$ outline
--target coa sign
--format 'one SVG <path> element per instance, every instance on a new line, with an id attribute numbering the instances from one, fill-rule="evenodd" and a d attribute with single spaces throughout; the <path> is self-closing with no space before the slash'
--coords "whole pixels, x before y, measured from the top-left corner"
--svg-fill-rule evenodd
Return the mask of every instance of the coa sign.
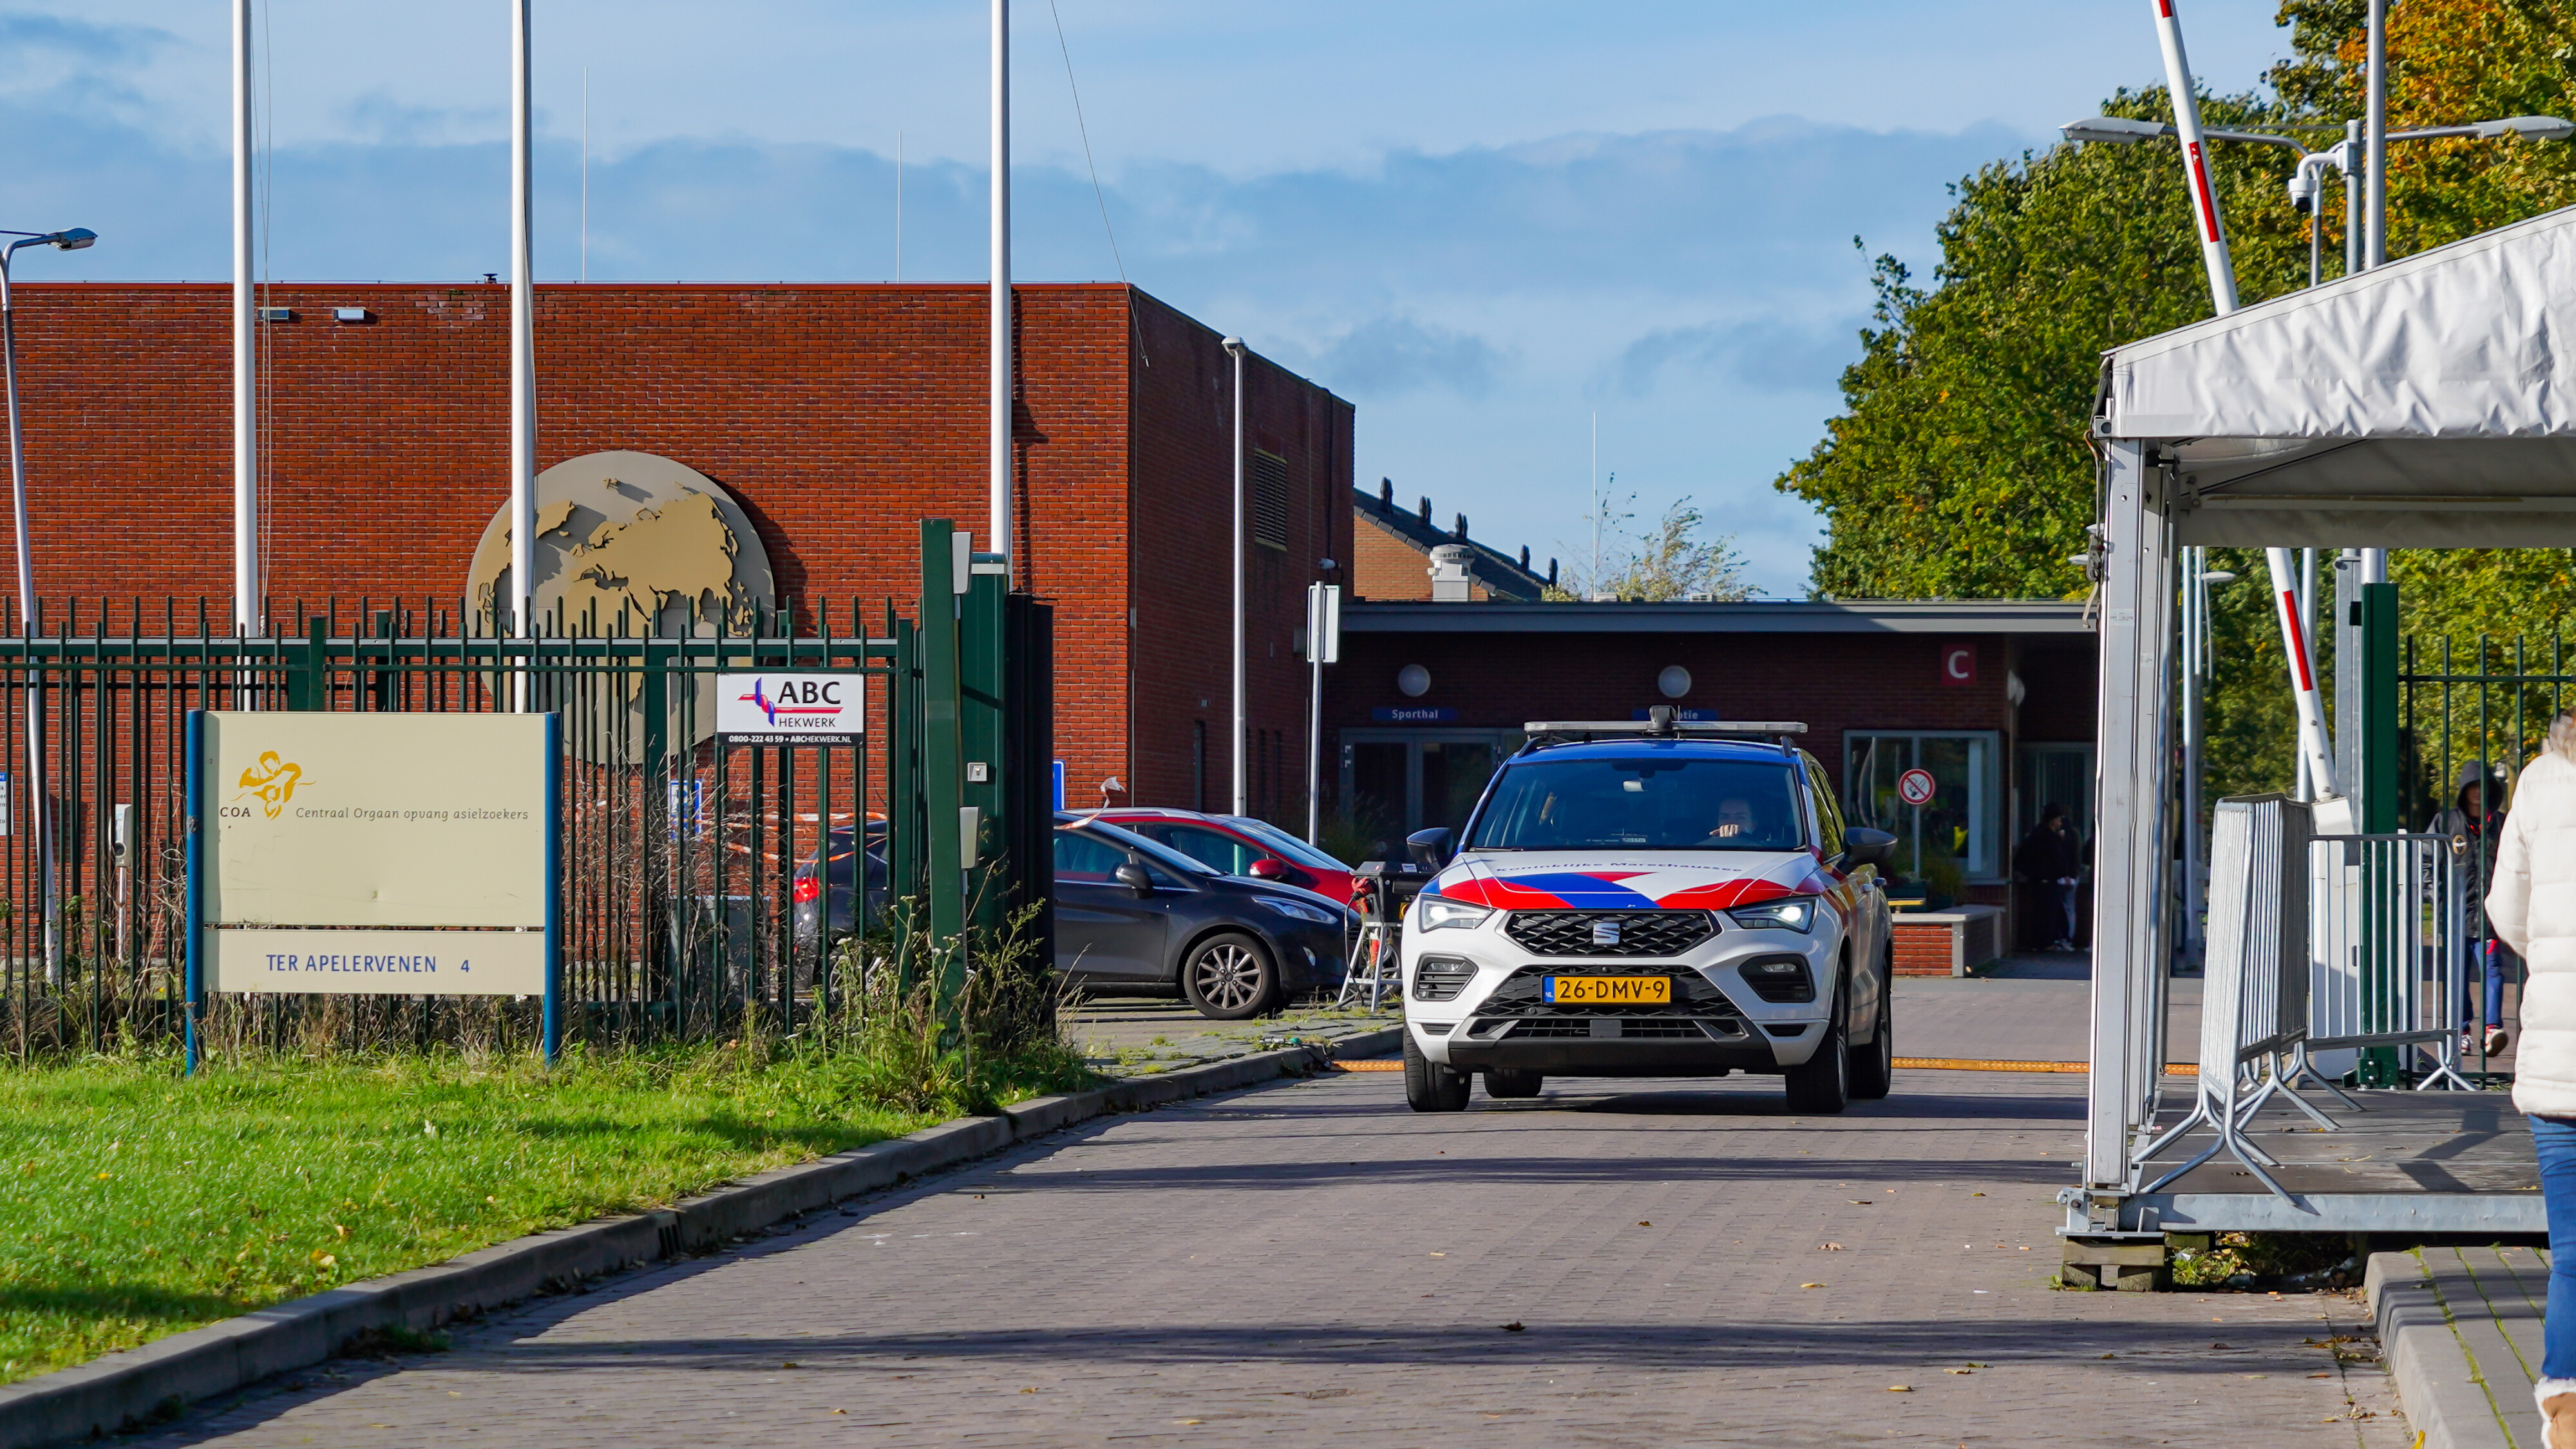
<path id="1" fill-rule="evenodd" d="M 553 981 L 557 858 L 553 715 L 195 711 L 190 718 L 188 885 L 192 964 L 200 989 L 208 991 L 420 995 L 545 995 Z"/>
<path id="2" fill-rule="evenodd" d="M 782 670 L 718 674 L 716 686 L 716 731 L 731 743 L 755 745 L 847 744 L 864 734 L 865 675 L 861 674 Z"/>

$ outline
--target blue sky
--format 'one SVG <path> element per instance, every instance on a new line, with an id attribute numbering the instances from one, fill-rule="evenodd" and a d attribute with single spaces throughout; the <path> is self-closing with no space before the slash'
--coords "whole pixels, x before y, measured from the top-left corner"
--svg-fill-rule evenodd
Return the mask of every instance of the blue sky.
<path id="1" fill-rule="evenodd" d="M 1866 250 L 1894 252 L 1927 272 L 1948 183 L 1982 163 L 2040 145 L 2115 88 L 2161 80 L 2149 6 L 2140 0 L 1962 0 L 1952 5 L 1645 0 L 1626 3 L 1076 0 L 1014 0 L 1017 271 L 1028 279 L 1108 279 L 1119 273 L 1085 163 L 1054 16 L 1059 13 L 1127 278 L 1356 402 L 1359 477 L 1468 515 L 1482 539 L 1570 557 L 1586 536 L 1588 430 L 1598 414 L 1601 470 L 1646 515 L 1687 494 L 1735 537 L 1766 592 L 1801 594 L 1816 520 L 1769 482 L 1818 439 L 1868 307 Z M 895 272 L 894 151 L 904 150 L 902 266 L 907 279 L 983 277 L 987 7 L 969 0 L 536 0 L 540 278 L 879 279 Z M 506 270 L 507 5 L 501 0 L 430 6 L 265 0 L 270 273 L 286 278 L 437 279 Z M 13 140 L 0 226 L 96 228 L 96 249 L 28 258 L 22 276 L 151 279 L 226 276 L 228 47 L 225 0 L 88 0 L 0 9 L 0 123 Z M 2196 66 L 2209 85 L 2240 90 L 2287 47 L 2267 2 L 2186 8 Z M 588 247 L 581 242 L 585 71 L 589 162 Z"/>

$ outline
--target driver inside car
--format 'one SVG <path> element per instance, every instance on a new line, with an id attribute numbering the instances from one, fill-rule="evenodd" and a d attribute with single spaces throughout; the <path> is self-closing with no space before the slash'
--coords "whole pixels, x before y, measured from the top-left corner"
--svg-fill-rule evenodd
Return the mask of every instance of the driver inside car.
<path id="1" fill-rule="evenodd" d="M 1716 827 L 1709 832 L 1709 839 L 1730 839 L 1752 834 L 1756 823 L 1753 807 L 1746 798 L 1731 795 L 1720 802 Z"/>

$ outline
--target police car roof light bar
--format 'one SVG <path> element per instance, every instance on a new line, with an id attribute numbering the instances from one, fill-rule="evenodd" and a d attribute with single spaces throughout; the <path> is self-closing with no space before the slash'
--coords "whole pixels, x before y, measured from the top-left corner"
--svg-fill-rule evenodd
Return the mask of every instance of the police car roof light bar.
<path id="1" fill-rule="evenodd" d="M 1527 721 L 1522 729 L 1527 736 L 1606 735 L 1668 737 L 1680 734 L 1762 738 L 1800 736 L 1809 728 L 1804 722 L 1776 721 L 1691 721 L 1675 719 L 1670 706 L 1651 707 L 1648 721 Z"/>

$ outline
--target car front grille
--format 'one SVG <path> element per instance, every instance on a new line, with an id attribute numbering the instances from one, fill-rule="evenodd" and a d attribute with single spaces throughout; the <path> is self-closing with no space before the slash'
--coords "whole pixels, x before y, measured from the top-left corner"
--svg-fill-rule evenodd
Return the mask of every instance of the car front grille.
<path id="1" fill-rule="evenodd" d="M 1509 1034 L 1514 1039 L 1551 1038 L 1589 1038 L 1593 1034 L 1591 1021 L 1587 1018 L 1538 1018 L 1519 1021 Z"/>
<path id="2" fill-rule="evenodd" d="M 1709 939 L 1716 929 L 1705 911 L 1651 909 L 1598 911 L 1515 911 L 1505 926 L 1505 935 L 1532 953 L 1541 956 L 1649 958 L 1676 956 Z"/>

